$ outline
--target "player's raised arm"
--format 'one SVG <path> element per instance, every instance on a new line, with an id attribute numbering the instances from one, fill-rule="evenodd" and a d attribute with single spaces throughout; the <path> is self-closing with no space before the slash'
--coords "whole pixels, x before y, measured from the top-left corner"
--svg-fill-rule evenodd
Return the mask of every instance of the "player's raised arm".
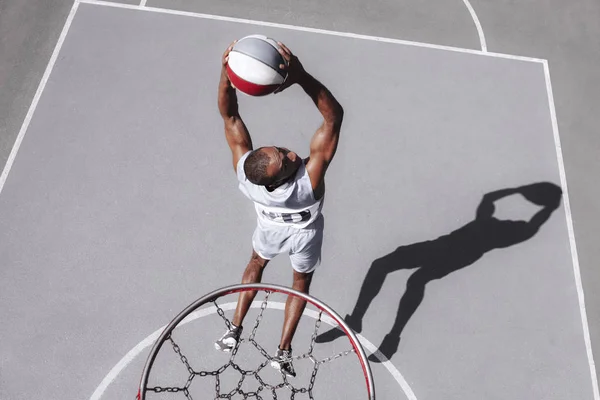
<path id="1" fill-rule="evenodd" d="M 233 167 L 235 172 L 238 161 L 245 153 L 253 148 L 251 138 L 247 129 L 242 119 L 239 114 L 236 90 L 232 85 L 227 74 L 226 68 L 229 54 L 233 47 L 233 44 L 228 47 L 223 55 L 220 81 L 218 89 L 218 105 L 220 113 L 224 121 L 225 135 L 233 157 Z"/>
<path id="2" fill-rule="evenodd" d="M 307 164 L 307 168 L 313 188 L 316 192 L 322 186 L 324 179 L 325 173 L 336 152 L 343 118 L 343 109 L 328 89 L 317 80 L 308 74 L 305 79 L 299 82 L 300 85 L 304 90 L 313 100 L 315 104 L 323 116 L 324 120 L 311 139 L 310 148 L 310 159 Z"/>
<path id="3" fill-rule="evenodd" d="M 330 91 L 320 82 L 304 70 L 297 57 L 296 58 L 284 44 L 280 43 L 281 53 L 288 63 L 288 77 L 280 91 L 296 83 L 300 85 L 311 98 L 321 113 L 324 120 L 311 139 L 310 148 L 310 158 L 306 166 L 316 198 L 320 198 L 323 194 L 325 173 L 336 152 L 343 118 L 343 108 Z"/>

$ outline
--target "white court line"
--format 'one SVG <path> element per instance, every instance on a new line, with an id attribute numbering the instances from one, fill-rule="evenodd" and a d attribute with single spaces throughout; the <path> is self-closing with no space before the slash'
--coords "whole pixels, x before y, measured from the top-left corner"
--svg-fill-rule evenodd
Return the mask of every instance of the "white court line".
<path id="1" fill-rule="evenodd" d="M 45 71 L 39 84 L 29 109 L 24 120 L 0 177 L 0 193 L 2 192 L 3 188 L 13 164 L 16 156 L 30 123 L 43 91 L 55 64 L 59 53 L 70 27 L 76 12 L 78 8 L 79 2 L 75 1 L 71 9 Z"/>
<path id="2" fill-rule="evenodd" d="M 141 7 L 145 7 L 146 5 L 147 0 L 141 0 L 139 6 Z"/>
<path id="3" fill-rule="evenodd" d="M 247 24 L 270 27 L 336 36 L 390 43 L 441 50 L 507 59 L 531 62 L 544 63 L 544 59 L 506 54 L 496 53 L 479 50 L 462 48 L 425 43 L 366 35 L 313 28 L 284 24 L 244 19 L 184 11 L 167 9 L 154 7 L 142 7 L 135 5 L 116 3 L 100 0 L 79 0 L 83 3 L 119 8 L 176 15 L 215 20 Z"/>
<path id="4" fill-rule="evenodd" d="M 544 64 L 544 72 L 550 110 L 554 137 L 558 162 L 560 178 L 564 193 L 563 197 L 571 252 L 574 275 L 578 297 L 580 313 L 583 329 L 584 339 L 591 376 L 594 399 L 600 400 L 600 395 L 596 370 L 593 354 L 586 310 L 584 295 L 577 250 L 567 185 L 566 173 L 563 158 L 558 126 L 548 63 L 547 60 Z"/>
<path id="5" fill-rule="evenodd" d="M 140 342 L 135 346 L 112 368 L 93 393 L 89 400 L 99 400 L 110 385 L 121 372 L 145 349 L 153 345 L 167 325 L 165 325 L 154 332 Z M 390 361 L 369 341 L 358 333 L 357 336 L 363 347 L 375 356 L 394 378 L 405 394 L 408 400 L 417 400 L 416 396 L 402 375 Z M 192 313 L 186 317 L 179 323 L 178 327 L 182 326 L 199 318 L 217 313 L 216 307 L 211 306 Z M 277 302 L 267 302 L 267 308 L 281 310 L 285 310 L 285 303 Z M 224 310 L 232 310 L 236 308 L 237 302 L 231 302 L 219 306 Z M 311 317 L 317 320 L 319 313 L 313 310 L 305 309 L 303 314 Z M 323 316 L 322 321 L 332 326 L 337 326 L 334 320 L 327 316 Z M 254 301 L 251 306 L 253 308 L 260 308 L 263 302 L 261 301 Z M 210 351 L 212 351 L 212 345 L 209 345 Z"/>
<path id="6" fill-rule="evenodd" d="M 480 42 L 480 45 L 483 52 L 487 52 L 487 46 L 485 37 L 482 26 L 474 9 L 470 3 L 469 0 L 463 0 L 463 1 L 469 12 L 475 24 L 478 34 Z"/>

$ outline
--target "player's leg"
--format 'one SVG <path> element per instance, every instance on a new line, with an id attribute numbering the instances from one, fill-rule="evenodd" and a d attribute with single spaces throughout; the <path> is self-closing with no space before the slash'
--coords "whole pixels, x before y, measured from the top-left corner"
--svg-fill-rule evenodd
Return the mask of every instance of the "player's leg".
<path id="1" fill-rule="evenodd" d="M 293 280 L 292 289 L 308 294 L 314 271 L 320 263 L 323 237 L 323 232 L 324 222 L 322 216 L 310 226 L 299 231 L 291 237 L 290 259 L 293 269 Z M 288 296 L 286 303 L 284 315 L 284 320 L 281 339 L 274 359 L 271 365 L 289 376 L 295 376 L 295 372 L 291 361 L 292 351 L 292 341 L 296 330 L 307 302 L 294 296 Z"/>
<path id="2" fill-rule="evenodd" d="M 288 296 L 286 303 L 284 315 L 284 321 L 279 349 L 286 350 L 291 349 L 291 343 L 301 317 L 306 305 L 306 301 L 300 298 L 293 296 Z M 307 273 L 302 273 L 295 270 L 293 272 L 293 282 L 292 289 L 308 294 L 310 285 L 312 280 L 313 272 Z"/>
<path id="3" fill-rule="evenodd" d="M 296 330 L 306 305 L 306 301 L 300 298 L 293 296 L 288 296 L 285 308 L 281 340 L 271 365 L 285 374 L 294 377 L 296 376 L 292 361 L 292 352 L 291 343 Z M 294 270 L 293 275 L 294 275 L 292 289 L 308 294 L 313 272 L 307 273 L 302 273 Z"/>
<path id="4" fill-rule="evenodd" d="M 251 258 L 244 272 L 241 284 L 257 283 L 261 282 L 263 272 L 269 260 L 265 259 L 260 256 L 253 250 Z M 241 326 L 246 315 L 256 295 L 256 291 L 244 291 L 239 296 L 236 309 L 234 314 L 233 323 L 236 326 Z"/>
<path id="5" fill-rule="evenodd" d="M 252 238 L 252 244 L 253 250 L 251 258 L 244 272 L 242 279 L 242 284 L 257 283 L 261 282 L 264 269 L 270 260 L 283 251 L 287 249 L 286 242 L 290 234 L 285 230 L 265 226 L 259 222 L 254 231 Z M 245 291 L 240 294 L 233 320 L 234 326 L 241 326 L 246 315 L 256 295 L 256 291 Z"/>
<path id="6" fill-rule="evenodd" d="M 236 309 L 233 320 L 224 334 L 216 341 L 214 345 L 217 350 L 226 352 L 230 352 L 236 347 L 243 329 L 242 326 L 243 321 L 256 295 L 256 291 L 244 291 L 239 296 Z M 242 283 L 259 283 L 262 277 L 263 271 L 269 261 L 261 257 L 253 250 L 251 258 L 244 272 L 242 279 Z"/>
<path id="7" fill-rule="evenodd" d="M 242 283 L 244 284 L 261 282 L 263 272 L 270 259 L 274 257 L 286 248 L 287 237 L 285 232 L 281 230 L 274 230 L 258 224 L 254 232 L 252 239 L 253 252 L 251 258 L 244 271 L 242 278 Z M 236 308 L 232 322 L 221 338 L 215 342 L 215 348 L 222 351 L 229 352 L 233 350 L 238 343 L 243 327 L 243 321 L 256 295 L 256 291 L 244 291 L 239 295 Z"/>

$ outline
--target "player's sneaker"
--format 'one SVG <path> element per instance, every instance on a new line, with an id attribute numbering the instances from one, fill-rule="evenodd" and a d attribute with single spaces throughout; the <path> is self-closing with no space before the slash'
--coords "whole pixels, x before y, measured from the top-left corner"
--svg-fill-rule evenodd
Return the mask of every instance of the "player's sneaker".
<path id="1" fill-rule="evenodd" d="M 292 362 L 292 349 L 287 350 L 283 350 L 278 347 L 276 353 L 271 362 L 272 367 L 279 370 L 285 374 L 285 375 L 295 377 L 296 375 Z"/>
<path id="2" fill-rule="evenodd" d="M 243 328 L 241 326 L 237 327 L 231 323 L 231 328 L 228 329 L 220 339 L 216 341 L 214 345 L 216 349 L 225 352 L 231 352 L 236 346 L 240 338 L 241 333 Z"/>

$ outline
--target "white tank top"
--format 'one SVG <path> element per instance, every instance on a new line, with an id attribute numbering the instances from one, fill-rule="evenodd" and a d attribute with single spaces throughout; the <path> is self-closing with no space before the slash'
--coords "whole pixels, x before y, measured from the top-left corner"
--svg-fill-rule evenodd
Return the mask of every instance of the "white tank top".
<path id="1" fill-rule="evenodd" d="M 250 152 L 246 152 L 239 160 L 237 166 L 237 175 L 240 189 L 244 195 L 254 202 L 259 222 L 267 225 L 293 227 L 300 229 L 310 225 L 320 215 L 323 203 L 324 196 L 319 200 L 315 199 L 310 179 L 304 163 L 300 165 L 293 180 L 287 182 L 270 192 L 264 186 L 252 184 L 246 177 L 243 166 Z"/>

